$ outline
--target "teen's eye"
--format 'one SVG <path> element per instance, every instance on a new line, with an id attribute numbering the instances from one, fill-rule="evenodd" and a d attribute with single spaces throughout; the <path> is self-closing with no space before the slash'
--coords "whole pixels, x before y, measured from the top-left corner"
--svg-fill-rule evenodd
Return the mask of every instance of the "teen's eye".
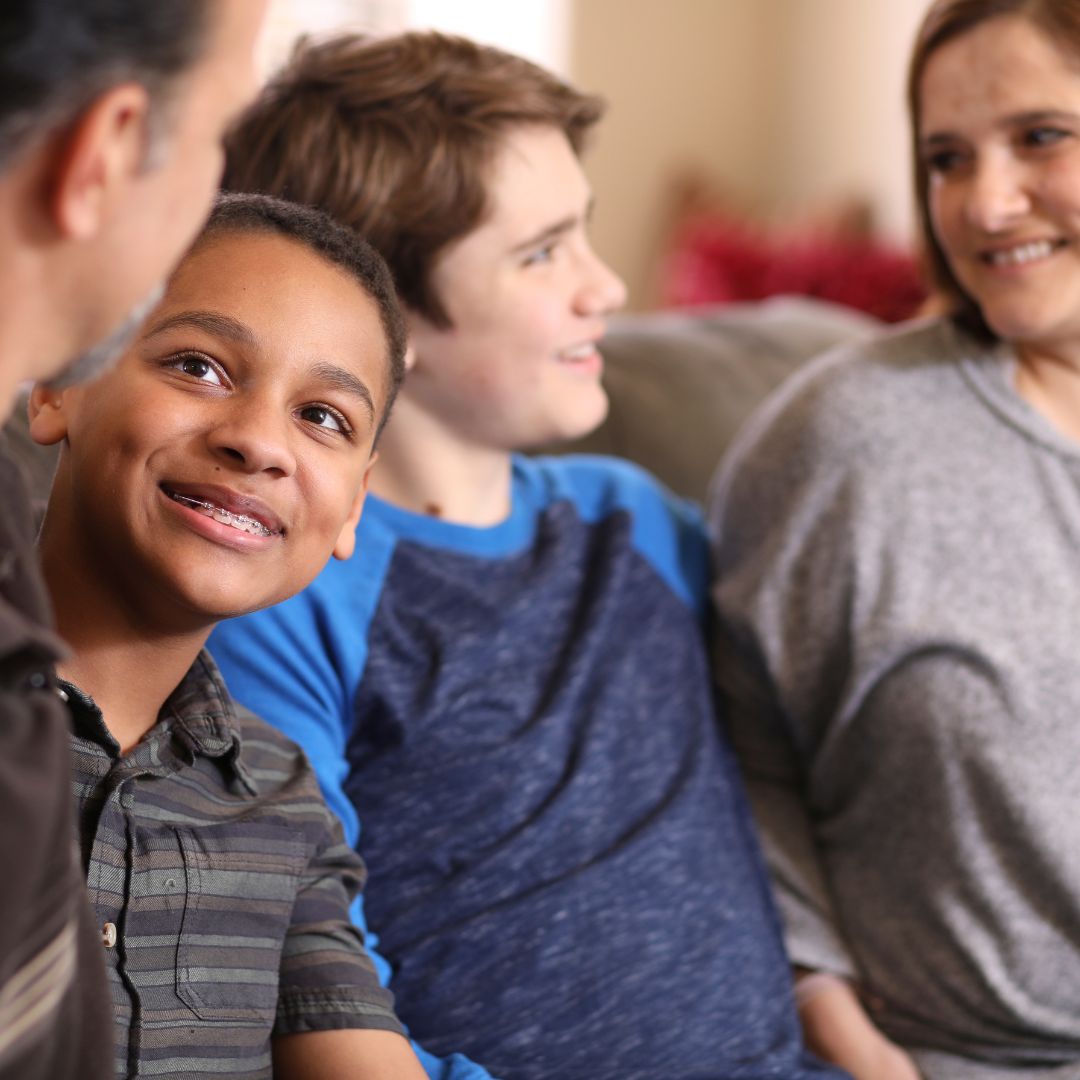
<path id="1" fill-rule="evenodd" d="M 558 244 L 558 240 L 552 240 L 534 249 L 527 253 L 523 260 L 523 265 L 527 266 L 540 265 L 548 263 L 554 258 Z"/>
<path id="2" fill-rule="evenodd" d="M 335 431 L 347 437 L 352 437 L 353 429 L 342 413 L 337 410 L 325 405 L 314 404 L 303 407 L 298 414 L 304 421 L 317 427 L 330 431 Z"/>
<path id="3" fill-rule="evenodd" d="M 170 368 L 198 381 L 211 385 L 224 386 L 225 382 L 224 372 L 215 362 L 205 355 L 194 352 L 189 352 L 180 354 L 169 359 L 165 366 Z"/>

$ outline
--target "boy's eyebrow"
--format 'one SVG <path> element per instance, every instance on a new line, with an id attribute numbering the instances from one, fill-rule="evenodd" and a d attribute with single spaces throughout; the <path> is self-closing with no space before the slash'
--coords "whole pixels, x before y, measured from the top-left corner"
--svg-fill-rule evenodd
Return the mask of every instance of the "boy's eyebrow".
<path id="1" fill-rule="evenodd" d="M 215 312 L 200 310 L 193 310 L 179 313 L 168 317 L 152 326 L 144 337 L 149 338 L 177 328 L 193 328 L 203 330 L 215 336 L 227 339 L 254 348 L 257 344 L 256 336 L 246 324 L 230 316 Z"/>
<path id="2" fill-rule="evenodd" d="M 374 401 L 368 386 L 353 372 L 327 361 L 319 361 L 312 366 L 311 374 L 315 379 L 332 388 L 355 397 L 359 399 L 369 414 L 371 421 L 375 422 L 376 414 Z"/>
<path id="3" fill-rule="evenodd" d="M 513 246 L 510 254 L 521 254 L 532 248 L 540 246 L 546 242 L 555 239 L 577 227 L 583 221 L 587 222 L 591 218 L 594 205 L 594 199 L 590 198 L 583 215 L 570 215 L 544 228 L 524 241 Z"/>
<path id="4" fill-rule="evenodd" d="M 256 336 L 246 324 L 230 316 L 216 312 L 201 310 L 179 312 L 162 320 L 149 329 L 144 337 L 149 338 L 177 328 L 195 328 L 251 348 L 257 348 L 258 342 Z M 310 373 L 313 378 L 327 386 L 359 399 L 374 423 L 376 416 L 376 409 L 373 397 L 367 385 L 353 372 L 327 361 L 318 361 L 311 366 Z"/>

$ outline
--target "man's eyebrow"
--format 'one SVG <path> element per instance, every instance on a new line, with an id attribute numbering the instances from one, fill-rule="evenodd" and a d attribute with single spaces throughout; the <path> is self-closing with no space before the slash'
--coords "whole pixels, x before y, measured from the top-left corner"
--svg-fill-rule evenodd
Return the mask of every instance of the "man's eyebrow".
<path id="1" fill-rule="evenodd" d="M 314 379 L 329 387 L 358 398 L 366 409 L 373 423 L 376 417 L 376 410 L 373 398 L 367 385 L 354 373 L 335 364 L 325 361 L 319 361 L 312 366 L 311 374 Z"/>
<path id="2" fill-rule="evenodd" d="M 521 254 L 533 248 L 538 247 L 571 231 L 581 223 L 586 222 L 591 218 L 594 204 L 594 200 L 590 198 L 583 215 L 571 215 L 545 227 L 524 241 L 513 246 L 510 254 Z"/>
<path id="3" fill-rule="evenodd" d="M 244 323 L 230 316 L 215 312 L 202 310 L 192 310 L 178 313 L 167 317 L 151 327 L 146 334 L 147 339 L 178 328 L 192 328 L 202 330 L 214 336 L 235 342 L 250 347 L 257 347 L 257 338 L 251 329 Z"/>

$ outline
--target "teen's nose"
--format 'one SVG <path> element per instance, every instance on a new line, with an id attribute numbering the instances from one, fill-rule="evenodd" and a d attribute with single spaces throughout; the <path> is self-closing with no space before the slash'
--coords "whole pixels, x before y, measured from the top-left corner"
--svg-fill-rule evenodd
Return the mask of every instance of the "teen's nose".
<path id="1" fill-rule="evenodd" d="M 235 399 L 229 403 L 229 407 L 209 431 L 208 440 L 213 452 L 228 461 L 233 468 L 252 473 L 268 471 L 284 476 L 292 474 L 297 466 L 292 444 L 295 427 L 287 410 L 274 403 L 249 397 L 243 400 Z"/>
<path id="2" fill-rule="evenodd" d="M 1008 153 L 987 153 L 978 157 L 971 172 L 965 197 L 965 211 L 969 223 L 986 233 L 1002 232 L 1030 210 L 1031 200 L 1026 184 L 1027 171 L 1024 164 Z"/>
<path id="3" fill-rule="evenodd" d="M 578 314 L 589 316 L 606 314 L 619 309 L 626 303 L 626 287 L 621 278 L 588 246 L 582 254 L 581 279 L 575 299 Z"/>

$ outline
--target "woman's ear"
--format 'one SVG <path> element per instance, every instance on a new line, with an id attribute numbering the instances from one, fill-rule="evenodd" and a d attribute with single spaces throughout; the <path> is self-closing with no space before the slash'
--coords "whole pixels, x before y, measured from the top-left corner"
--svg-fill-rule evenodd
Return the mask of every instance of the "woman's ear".
<path id="1" fill-rule="evenodd" d="M 38 382 L 33 388 L 28 401 L 29 431 L 31 438 L 40 445 L 52 445 L 60 442 L 66 437 L 68 428 L 68 412 L 65 406 L 70 391 L 59 391 L 51 389 L 44 384 Z"/>

